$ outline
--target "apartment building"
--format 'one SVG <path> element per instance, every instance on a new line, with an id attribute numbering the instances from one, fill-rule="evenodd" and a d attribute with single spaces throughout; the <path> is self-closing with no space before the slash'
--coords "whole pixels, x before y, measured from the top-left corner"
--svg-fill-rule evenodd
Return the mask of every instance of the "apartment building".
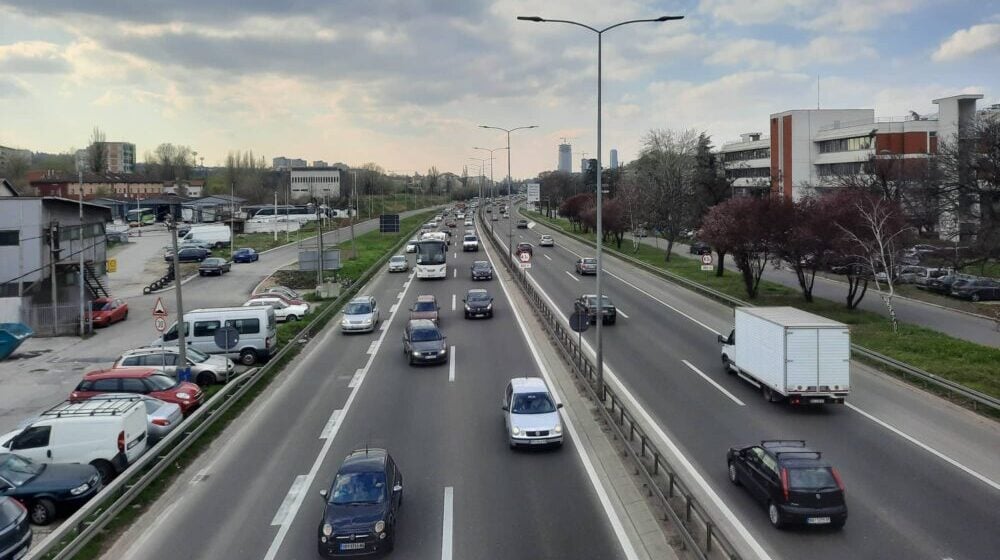
<path id="1" fill-rule="evenodd" d="M 105 155 L 105 171 L 109 173 L 122 174 L 130 174 L 135 172 L 136 162 L 136 149 L 135 144 L 124 142 L 102 142 Z M 91 148 L 77 150 L 75 156 L 77 169 L 84 171 L 93 171 L 90 153 Z"/>

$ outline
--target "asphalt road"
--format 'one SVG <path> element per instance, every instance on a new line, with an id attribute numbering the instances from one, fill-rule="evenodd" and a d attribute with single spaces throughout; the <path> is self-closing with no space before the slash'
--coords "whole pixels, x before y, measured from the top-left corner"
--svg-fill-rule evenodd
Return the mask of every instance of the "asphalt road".
<path id="1" fill-rule="evenodd" d="M 1000 432 L 996 424 L 855 364 L 849 405 L 810 409 L 794 409 L 765 402 L 750 385 L 722 371 L 715 332 L 729 332 L 733 311 L 614 259 L 606 259 L 606 292 L 619 308 L 618 324 L 604 328 L 604 356 L 607 369 L 626 387 L 666 436 L 674 441 L 732 513 L 771 558 L 905 558 L 976 559 L 994 557 L 1000 541 Z M 765 512 L 743 489 L 732 486 L 726 477 L 725 452 L 730 446 L 750 444 L 767 438 L 806 439 L 840 470 L 846 485 L 850 515 L 844 531 L 775 530 L 768 524 Z M 577 295 L 594 292 L 594 278 L 575 276 L 573 264 L 578 254 L 592 255 L 594 250 L 535 223 L 531 230 L 515 230 L 514 243 L 523 240 L 536 244 L 529 275 L 567 317 Z M 555 235 L 556 248 L 536 247 L 539 232 Z M 594 346 L 593 328 L 583 337 Z M 502 239 L 506 240 L 506 222 L 501 220 Z"/>
<path id="2" fill-rule="evenodd" d="M 394 557 L 410 559 L 581 558 L 620 559 L 622 550 L 570 440 L 562 449 L 518 453 L 507 448 L 499 406 L 503 388 L 511 376 L 538 375 L 527 344 L 496 281 L 472 283 L 467 274 L 472 261 L 485 253 L 449 254 L 449 266 L 460 274 L 445 280 L 411 280 L 411 274 L 380 275 L 364 292 L 376 296 L 385 328 L 372 334 L 346 335 L 330 328 L 220 439 L 207 465 L 186 475 L 155 513 L 144 518 L 104 557 L 126 559 L 226 558 L 315 559 L 322 503 L 317 491 L 328 486 L 344 455 L 365 445 L 387 447 L 404 475 L 404 499 Z M 419 294 L 435 294 L 442 309 L 442 327 L 453 349 L 453 365 L 410 367 L 402 354 L 401 338 L 409 306 Z M 472 287 L 487 287 L 496 298 L 494 319 L 463 320 L 461 296 Z M 445 524 L 446 493 L 452 496 L 451 524 Z"/>

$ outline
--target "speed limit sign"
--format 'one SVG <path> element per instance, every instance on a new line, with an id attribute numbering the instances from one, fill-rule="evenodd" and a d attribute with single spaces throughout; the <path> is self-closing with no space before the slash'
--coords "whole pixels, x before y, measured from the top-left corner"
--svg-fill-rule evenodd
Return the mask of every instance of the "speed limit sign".
<path id="1" fill-rule="evenodd" d="M 701 269 L 703 271 L 709 271 L 713 270 L 713 257 L 711 253 L 701 255 L 701 260 L 702 264 Z"/>
<path id="2" fill-rule="evenodd" d="M 161 317 L 154 317 L 154 326 L 158 332 L 163 332 L 166 330 L 166 322 L 165 318 Z"/>

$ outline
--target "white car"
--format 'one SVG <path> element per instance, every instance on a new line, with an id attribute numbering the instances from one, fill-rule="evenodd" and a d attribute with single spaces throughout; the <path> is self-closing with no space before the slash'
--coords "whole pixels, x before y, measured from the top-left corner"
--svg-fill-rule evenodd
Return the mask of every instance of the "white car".
<path id="1" fill-rule="evenodd" d="M 467 219 L 466 221 L 465 219 L 464 225 L 468 227 L 473 227 L 473 222 L 471 219 Z"/>
<path id="2" fill-rule="evenodd" d="M 540 236 L 539 242 L 539 246 L 545 247 L 549 247 L 554 246 L 554 240 L 552 236 L 546 234 Z"/>
<path id="3" fill-rule="evenodd" d="M 556 403 L 542 378 L 535 377 L 512 378 L 506 387 L 502 402 L 502 408 L 508 436 L 508 443 L 511 448 L 520 446 L 563 445 L 563 428 L 558 410 L 563 407 L 561 403 Z"/>
<path id="4" fill-rule="evenodd" d="M 380 311 L 377 305 L 375 298 L 371 296 L 358 296 L 351 300 L 344 308 L 341 326 L 342 332 L 374 332 L 380 321 Z"/>
<path id="5" fill-rule="evenodd" d="M 408 270 L 409 266 L 407 259 L 405 255 L 395 255 L 390 258 L 388 265 L 388 272 L 404 272 Z"/>
<path id="6" fill-rule="evenodd" d="M 415 237 L 408 240 L 408 241 L 405 247 L 405 253 L 416 253 L 418 239 Z"/>
<path id="7" fill-rule="evenodd" d="M 265 306 L 270 306 L 274 309 L 275 317 L 278 321 L 295 321 L 305 316 L 309 311 L 309 305 L 304 303 L 302 304 L 290 304 L 283 300 L 276 297 L 262 297 L 258 296 L 251 299 L 243 304 L 244 307 Z"/>
<path id="8" fill-rule="evenodd" d="M 461 220 L 465 219 L 465 214 L 461 212 L 459 212 L 456 217 L 456 218 Z"/>

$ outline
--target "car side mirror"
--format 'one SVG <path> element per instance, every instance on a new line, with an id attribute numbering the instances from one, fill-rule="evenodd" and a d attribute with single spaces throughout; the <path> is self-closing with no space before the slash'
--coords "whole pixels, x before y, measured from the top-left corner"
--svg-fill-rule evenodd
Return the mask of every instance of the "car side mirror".
<path id="1" fill-rule="evenodd" d="M 563 408 L 563 403 L 557 403 L 556 408 L 559 409 Z"/>
<path id="2" fill-rule="evenodd" d="M 321 489 L 319 492 L 320 495 L 324 500 L 325 501 L 328 495 L 328 491 L 325 489 Z"/>
<path id="3" fill-rule="evenodd" d="M 403 488 L 402 485 L 398 484 L 392 488 L 392 490 L 394 493 L 398 493 L 402 491 Z"/>

